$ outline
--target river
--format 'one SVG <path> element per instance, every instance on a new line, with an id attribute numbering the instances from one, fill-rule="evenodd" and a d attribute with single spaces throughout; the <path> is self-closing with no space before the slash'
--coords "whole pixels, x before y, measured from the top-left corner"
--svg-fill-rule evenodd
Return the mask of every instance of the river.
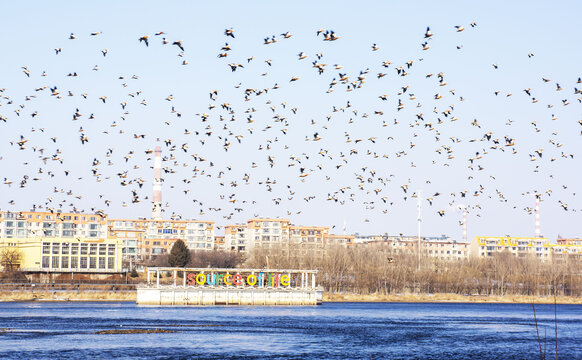
<path id="1" fill-rule="evenodd" d="M 531 304 L 381 303 L 325 303 L 321 306 L 303 307 L 237 307 L 140 307 L 131 302 L 89 303 L 24 302 L 20 303 L 0 303 L 0 358 L 8 359 L 265 359 L 540 359 L 540 344 L 546 359 L 556 359 L 555 326 L 558 333 L 557 352 L 560 359 L 582 359 L 582 305 L 558 305 L 556 323 L 553 305 L 535 305 L 540 337 L 539 344 Z M 176 331 L 171 333 L 94 334 L 100 330 L 162 329 Z"/>

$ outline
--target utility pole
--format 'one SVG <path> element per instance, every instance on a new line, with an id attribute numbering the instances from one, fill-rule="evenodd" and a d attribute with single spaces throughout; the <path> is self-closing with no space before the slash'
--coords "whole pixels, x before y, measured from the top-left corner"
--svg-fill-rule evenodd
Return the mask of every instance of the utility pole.
<path id="1" fill-rule="evenodd" d="M 542 233 L 540 229 L 540 194 L 535 194 L 536 200 L 536 209 L 535 207 L 536 215 L 536 237 L 538 238 L 542 237 Z"/>
<path id="2" fill-rule="evenodd" d="M 417 199 L 418 219 L 417 217 L 418 225 L 418 238 L 417 236 L 418 244 L 418 266 L 417 271 L 420 272 L 421 251 L 421 200 L 422 202 L 421 194 L 421 190 L 418 191 Z"/>

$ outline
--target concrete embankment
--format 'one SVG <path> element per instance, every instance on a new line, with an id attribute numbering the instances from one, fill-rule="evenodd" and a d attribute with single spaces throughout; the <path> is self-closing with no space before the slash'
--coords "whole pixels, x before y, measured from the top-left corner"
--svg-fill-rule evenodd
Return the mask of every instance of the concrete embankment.
<path id="1" fill-rule="evenodd" d="M 366 295 L 356 294 L 335 294 L 323 293 L 323 302 L 420 302 L 479 303 L 517 303 L 530 304 L 533 302 L 537 304 L 554 304 L 554 298 L 550 296 L 541 297 L 525 296 L 466 296 L 455 294 L 408 294 L 386 295 L 370 294 Z M 137 291 L 131 291 L 46 291 L 0 291 L 0 302 L 54 301 L 128 301 L 135 302 L 137 299 Z M 563 296 L 558 296 L 555 301 L 559 304 L 582 304 L 582 298 Z"/>

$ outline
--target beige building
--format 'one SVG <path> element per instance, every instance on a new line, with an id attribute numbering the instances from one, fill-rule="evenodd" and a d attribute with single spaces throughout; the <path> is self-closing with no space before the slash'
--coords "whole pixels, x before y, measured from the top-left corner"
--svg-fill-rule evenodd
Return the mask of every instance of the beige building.
<path id="1" fill-rule="evenodd" d="M 575 260 L 582 260 L 582 238 L 563 238 L 558 235 L 557 244 L 551 246 L 552 252 L 552 257 L 553 261 L 560 260 L 564 260 L 568 258 Z"/>
<path id="2" fill-rule="evenodd" d="M 214 222 L 210 221 L 186 220 L 159 220 L 137 219 L 108 219 L 107 224 L 109 238 L 121 240 L 124 246 L 124 254 L 138 258 L 142 258 L 167 253 L 178 239 L 184 241 L 188 248 L 192 250 L 210 250 L 214 249 Z"/>
<path id="3" fill-rule="evenodd" d="M 287 219 L 259 218 L 254 218 L 247 221 L 247 224 L 238 224 L 225 226 L 225 240 L 226 248 L 232 251 L 245 252 L 249 252 L 254 248 L 260 247 L 264 248 L 277 247 L 295 247 L 319 251 L 325 247 L 332 245 L 351 246 L 354 238 L 352 235 L 333 235 L 329 233 L 329 227 L 319 226 L 304 226 L 294 225 Z"/>
<path id="4" fill-rule="evenodd" d="M 438 237 L 420 237 L 421 255 L 436 258 L 443 260 L 460 260 L 469 258 L 469 243 L 459 242 L 452 240 L 446 236 Z M 409 254 L 418 254 L 418 237 L 414 236 L 405 236 L 401 235 L 397 236 L 389 235 L 373 235 L 371 236 L 357 236 L 355 242 L 360 246 L 378 247 L 383 251 L 390 255 Z"/>

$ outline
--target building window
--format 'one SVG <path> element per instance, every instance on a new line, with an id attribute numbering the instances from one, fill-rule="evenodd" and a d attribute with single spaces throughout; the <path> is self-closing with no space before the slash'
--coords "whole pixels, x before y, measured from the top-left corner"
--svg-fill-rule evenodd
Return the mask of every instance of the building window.
<path id="1" fill-rule="evenodd" d="M 81 244 L 81 255 L 87 255 L 88 253 L 88 244 Z"/>
<path id="2" fill-rule="evenodd" d="M 73 231 L 71 230 L 63 230 L 62 232 L 62 236 L 65 237 L 72 237 L 73 235 Z"/>
<path id="3" fill-rule="evenodd" d="M 43 256 L 42 259 L 42 268 L 49 268 L 50 264 L 50 257 L 48 256 Z"/>
<path id="4" fill-rule="evenodd" d="M 99 269 L 105 269 L 106 265 L 106 258 L 104 257 L 99 257 Z"/>
<path id="5" fill-rule="evenodd" d="M 69 268 L 69 257 L 67 256 L 63 257 L 62 256 L 61 264 L 61 268 Z"/>
<path id="6" fill-rule="evenodd" d="M 97 261 L 98 260 L 94 257 L 90 257 L 89 260 L 89 268 L 92 269 L 96 269 Z"/>
<path id="7" fill-rule="evenodd" d="M 50 243 L 44 243 L 43 241 L 42 246 L 42 253 L 45 254 L 50 254 Z"/>
<path id="8" fill-rule="evenodd" d="M 79 244 L 71 244 L 71 254 L 74 255 L 78 255 L 79 248 Z"/>
<path id="9" fill-rule="evenodd" d="M 52 246 L 52 254 L 59 254 L 60 247 L 60 243 L 53 243 Z"/>
<path id="10" fill-rule="evenodd" d="M 52 259 L 52 268 L 59 268 L 59 257 L 57 256 L 53 256 Z"/>
<path id="11" fill-rule="evenodd" d="M 99 244 L 99 255 L 106 255 L 106 249 L 107 245 L 105 244 Z"/>
<path id="12" fill-rule="evenodd" d="M 115 245 L 113 244 L 109 244 L 108 247 L 108 255 L 110 256 L 114 256 L 115 254 Z"/>
<path id="13" fill-rule="evenodd" d="M 87 257 L 81 257 L 80 260 L 80 268 L 82 269 L 86 269 L 88 265 Z"/>
<path id="14" fill-rule="evenodd" d="M 89 256 L 90 255 L 96 255 L 97 253 L 97 244 L 90 244 Z"/>
<path id="15" fill-rule="evenodd" d="M 98 232 L 96 231 L 89 231 L 89 236 L 90 238 L 94 238 L 98 237 Z"/>
<path id="16" fill-rule="evenodd" d="M 71 257 L 71 261 L 70 262 L 71 268 L 78 268 L 78 258 L 76 257 Z"/>
<path id="17" fill-rule="evenodd" d="M 61 253 L 64 254 L 68 255 L 69 253 L 69 244 L 67 243 L 63 243 L 61 249 Z"/>
<path id="18" fill-rule="evenodd" d="M 114 269 L 115 265 L 114 259 L 113 257 L 109 257 L 108 260 L 108 269 Z"/>

